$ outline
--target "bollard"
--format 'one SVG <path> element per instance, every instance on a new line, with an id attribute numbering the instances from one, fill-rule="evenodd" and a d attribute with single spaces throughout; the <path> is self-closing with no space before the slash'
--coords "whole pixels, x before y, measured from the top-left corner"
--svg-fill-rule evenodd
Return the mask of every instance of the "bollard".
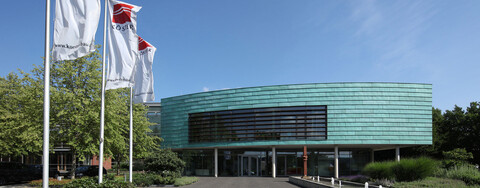
<path id="1" fill-rule="evenodd" d="M 124 174 L 124 181 L 127 182 L 127 176 L 128 175 Z"/>
<path id="2" fill-rule="evenodd" d="M 318 175 L 317 177 L 317 181 L 320 182 L 320 179 Z"/>
<path id="3" fill-rule="evenodd" d="M 315 177 L 313 176 L 312 175 L 312 180 L 315 181 Z"/>
<path id="4" fill-rule="evenodd" d="M 365 182 L 365 188 L 369 188 L 369 186 L 368 182 Z"/>
<path id="5" fill-rule="evenodd" d="M 343 186 L 342 185 L 341 181 L 339 179 L 339 187 Z"/>
<path id="6" fill-rule="evenodd" d="M 335 182 L 333 177 L 331 177 L 331 184 L 334 185 L 334 181 Z"/>
<path id="7" fill-rule="evenodd" d="M 383 188 L 382 185 L 379 185 L 379 188 Z"/>

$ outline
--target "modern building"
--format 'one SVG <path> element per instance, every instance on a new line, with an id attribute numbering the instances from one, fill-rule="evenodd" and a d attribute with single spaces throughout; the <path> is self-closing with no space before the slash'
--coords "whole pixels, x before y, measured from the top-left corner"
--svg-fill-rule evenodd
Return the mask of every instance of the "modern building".
<path id="1" fill-rule="evenodd" d="M 187 162 L 186 175 L 207 176 L 283 176 L 303 174 L 304 150 L 306 145 L 308 158 L 307 163 L 308 175 L 338 177 L 358 174 L 366 164 L 374 160 L 374 151 L 396 149 L 396 159 L 400 159 L 399 148 L 432 144 L 432 85 L 412 83 L 373 83 L 367 82 L 353 83 L 322 83 L 267 86 L 220 90 L 185 95 L 161 99 L 161 103 L 149 103 L 151 121 L 156 123 L 154 129 L 164 140 L 162 147 L 170 148 L 178 153 Z"/>

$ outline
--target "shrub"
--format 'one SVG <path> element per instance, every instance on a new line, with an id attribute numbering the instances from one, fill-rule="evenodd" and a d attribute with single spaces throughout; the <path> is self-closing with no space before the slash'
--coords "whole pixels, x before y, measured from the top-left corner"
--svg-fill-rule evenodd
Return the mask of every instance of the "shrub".
<path id="1" fill-rule="evenodd" d="M 156 180 L 157 183 L 155 184 L 168 184 L 170 185 L 175 183 L 176 177 L 171 176 L 167 176 L 165 177 L 161 177 Z"/>
<path id="2" fill-rule="evenodd" d="M 451 168 L 455 166 L 458 166 L 469 163 L 468 162 L 468 160 L 473 159 L 473 155 L 471 152 L 467 152 L 466 149 L 462 148 L 457 148 L 455 149 L 450 151 L 442 152 L 443 155 L 445 159 L 443 162 L 444 167 L 447 168 Z"/>
<path id="3" fill-rule="evenodd" d="M 61 186 L 69 183 L 73 180 L 67 179 L 63 179 L 60 181 L 56 179 L 50 178 L 49 181 L 49 186 Z M 37 187 L 38 186 L 42 186 L 43 182 L 43 180 L 33 180 L 28 183 L 29 185 Z"/>
<path id="4" fill-rule="evenodd" d="M 389 179 L 391 180 L 395 178 L 394 174 L 392 170 L 392 166 L 396 163 L 388 162 L 374 162 L 366 165 L 363 170 L 363 173 L 373 179 Z"/>
<path id="5" fill-rule="evenodd" d="M 64 188 L 83 188 L 98 187 L 98 178 L 96 177 L 83 177 L 85 178 L 80 178 L 72 180 L 70 183 L 65 185 Z"/>
<path id="6" fill-rule="evenodd" d="M 438 177 L 446 177 L 446 174 L 448 170 L 444 168 L 439 167 L 435 169 L 433 173 L 433 176 Z"/>
<path id="7" fill-rule="evenodd" d="M 135 187 L 132 183 L 128 182 L 121 181 L 115 180 L 110 180 L 112 181 L 107 181 L 103 182 L 100 186 L 100 188 L 135 188 Z"/>
<path id="8" fill-rule="evenodd" d="M 471 185 L 480 185 L 480 171 L 477 169 L 472 165 L 465 164 L 456 168 L 447 170 L 445 173 L 445 177 L 464 181 L 466 184 Z"/>
<path id="9" fill-rule="evenodd" d="M 148 158 L 145 159 L 145 170 L 159 174 L 165 177 L 169 176 L 176 177 L 180 177 L 181 174 L 186 165 L 184 161 L 180 159 L 176 153 L 168 149 L 163 149 L 158 152 L 154 153 L 153 155 Z"/>
<path id="10" fill-rule="evenodd" d="M 437 162 L 431 158 L 421 157 L 416 159 L 404 159 L 399 162 L 394 161 L 384 162 L 376 162 L 367 164 L 365 168 L 363 169 L 363 173 L 367 175 L 373 179 L 384 179 L 400 181 L 412 181 L 426 178 L 428 176 L 432 175 L 437 167 Z"/>
<path id="11" fill-rule="evenodd" d="M 110 174 L 104 175 L 105 180 L 115 180 L 115 174 L 111 173 Z"/>
<path id="12" fill-rule="evenodd" d="M 133 177 L 133 183 L 134 185 L 144 187 L 149 186 L 155 184 L 157 185 L 162 184 L 170 184 L 168 185 L 174 184 L 176 177 L 168 176 L 166 176 L 164 177 L 158 174 L 152 173 L 144 173 L 142 174 L 134 174 Z"/>
<path id="13" fill-rule="evenodd" d="M 134 188 L 134 185 L 129 182 L 127 182 L 116 180 L 111 180 L 107 178 L 105 178 L 105 180 L 102 184 L 98 184 L 98 177 L 86 177 L 82 178 L 76 179 L 65 185 L 64 188 Z"/>
<path id="14" fill-rule="evenodd" d="M 392 169 L 395 176 L 395 180 L 398 181 L 411 181 L 423 179 L 433 174 L 434 171 L 436 167 L 436 162 L 432 159 L 425 157 L 419 157 L 421 158 L 411 159 L 404 159 L 398 162 L 395 162 Z"/>
<path id="15" fill-rule="evenodd" d="M 127 170 L 129 169 L 129 163 L 127 162 L 120 162 L 120 169 Z"/>
<path id="16" fill-rule="evenodd" d="M 391 187 L 398 188 L 411 188 L 432 187 L 453 188 L 462 188 L 469 187 L 463 181 L 446 178 L 430 177 L 428 177 L 422 180 L 407 182 L 398 182 L 394 183 Z"/>
<path id="17" fill-rule="evenodd" d="M 133 164 L 133 171 L 141 171 L 145 170 L 145 167 L 143 162 L 137 162 Z"/>
<path id="18" fill-rule="evenodd" d="M 147 173 L 144 173 L 140 174 L 133 174 L 133 184 L 137 186 L 146 187 L 154 184 L 154 174 Z"/>

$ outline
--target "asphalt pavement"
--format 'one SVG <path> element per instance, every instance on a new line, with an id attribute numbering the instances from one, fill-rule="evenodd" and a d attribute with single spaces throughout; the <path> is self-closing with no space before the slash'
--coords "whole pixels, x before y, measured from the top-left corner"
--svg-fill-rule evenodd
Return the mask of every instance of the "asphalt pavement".
<path id="1" fill-rule="evenodd" d="M 199 181 L 191 185 L 183 186 L 183 188 L 298 188 L 298 186 L 288 183 L 288 177 L 275 178 L 269 177 L 217 177 L 219 178 L 211 177 L 199 177 Z"/>

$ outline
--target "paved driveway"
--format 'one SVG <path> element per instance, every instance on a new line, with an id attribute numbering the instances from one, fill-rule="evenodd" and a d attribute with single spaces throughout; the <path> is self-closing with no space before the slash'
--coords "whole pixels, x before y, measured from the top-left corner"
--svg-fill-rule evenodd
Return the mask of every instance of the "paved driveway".
<path id="1" fill-rule="evenodd" d="M 297 188 L 298 186 L 289 183 L 287 178 L 282 178 L 260 177 L 217 177 L 219 178 L 211 177 L 199 177 L 199 181 L 193 184 L 183 187 L 186 188 Z"/>

